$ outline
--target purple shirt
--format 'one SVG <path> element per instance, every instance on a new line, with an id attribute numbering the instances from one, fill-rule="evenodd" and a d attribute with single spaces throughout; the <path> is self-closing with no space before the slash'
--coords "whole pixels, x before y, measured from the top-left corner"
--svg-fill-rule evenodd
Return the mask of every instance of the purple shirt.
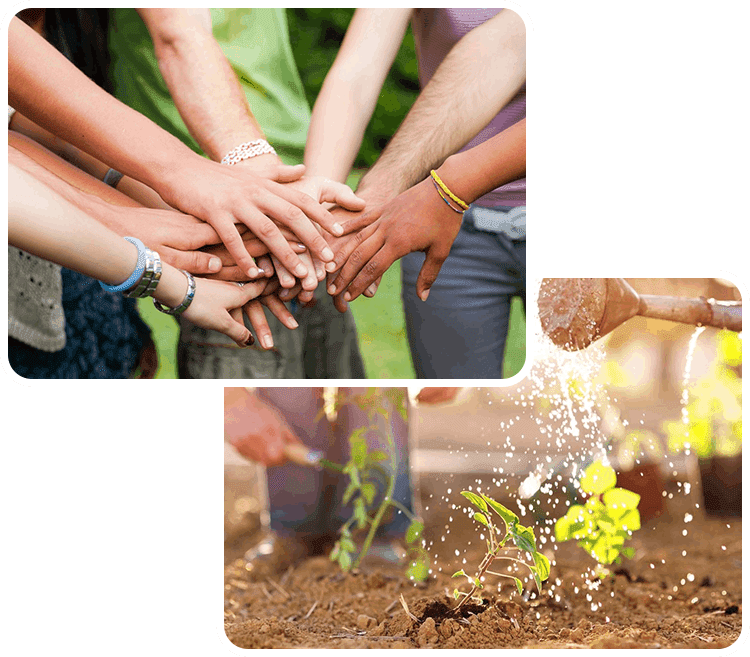
<path id="1" fill-rule="evenodd" d="M 412 23 L 419 69 L 420 84 L 424 87 L 453 46 L 467 33 L 499 13 L 503 9 L 457 9 L 436 8 L 416 10 Z M 526 90 L 525 85 L 508 104 L 504 106 L 488 125 L 475 136 L 462 150 L 467 150 L 484 142 L 524 118 L 526 114 Z M 478 205 L 486 207 L 509 206 L 515 207 L 526 205 L 526 181 L 525 177 L 499 187 L 476 201 Z"/>

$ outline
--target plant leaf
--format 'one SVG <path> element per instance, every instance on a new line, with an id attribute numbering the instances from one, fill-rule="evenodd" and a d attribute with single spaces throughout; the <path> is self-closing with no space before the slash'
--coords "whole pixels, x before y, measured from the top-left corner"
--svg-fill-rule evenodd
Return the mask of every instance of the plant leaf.
<path id="1" fill-rule="evenodd" d="M 452 578 L 454 578 L 462 576 L 466 576 L 466 574 L 463 569 L 460 570 L 455 572 L 452 576 Z"/>
<path id="2" fill-rule="evenodd" d="M 412 561 L 409 565 L 406 572 L 407 577 L 415 581 L 423 582 L 429 577 L 429 562 L 423 558 L 418 558 Z"/>
<path id="3" fill-rule="evenodd" d="M 372 505 L 375 498 L 376 492 L 376 487 L 374 483 L 370 482 L 364 482 L 361 487 L 361 494 L 364 499 L 368 505 Z"/>
<path id="4" fill-rule="evenodd" d="M 348 572 L 351 568 L 352 564 L 351 553 L 343 551 L 338 555 L 338 560 L 340 568 L 345 572 Z"/>
<path id="5" fill-rule="evenodd" d="M 537 571 L 542 582 L 548 579 L 550 572 L 550 563 L 548 558 L 542 554 L 534 551 L 533 556 Z"/>
<path id="6" fill-rule="evenodd" d="M 532 529 L 520 525 L 516 525 L 515 529 L 512 533 L 513 539 L 516 546 L 523 550 L 532 554 L 536 553 L 535 537 Z"/>
<path id="7" fill-rule="evenodd" d="M 522 582 L 519 578 L 515 577 L 512 579 L 514 579 L 519 595 L 523 595 L 523 584 Z"/>
<path id="8" fill-rule="evenodd" d="M 388 455 L 384 451 L 375 449 L 369 452 L 368 451 L 367 460 L 370 463 L 377 463 L 388 459 Z"/>
<path id="9" fill-rule="evenodd" d="M 411 523 L 407 529 L 405 535 L 405 540 L 407 544 L 411 544 L 415 542 L 420 538 L 421 538 L 424 527 L 423 523 L 416 519 L 411 522 Z"/>
<path id="10" fill-rule="evenodd" d="M 488 507 L 484 500 L 479 496 L 469 491 L 462 491 L 461 494 L 473 504 L 481 510 L 488 513 Z"/>
<path id="11" fill-rule="evenodd" d="M 504 506 L 493 499 L 483 494 L 482 495 L 483 498 L 490 506 L 504 521 L 509 529 L 520 521 L 518 516 Z"/>
<path id="12" fill-rule="evenodd" d="M 613 488 L 604 492 L 602 497 L 604 504 L 613 512 L 613 516 L 616 517 L 626 512 L 627 510 L 636 509 L 640 500 L 640 495 L 628 490 L 621 488 Z"/>
<path id="13" fill-rule="evenodd" d="M 353 516 L 357 525 L 358 529 L 362 529 L 366 527 L 368 522 L 364 501 L 360 496 L 354 500 Z"/>
<path id="14" fill-rule="evenodd" d="M 360 469 L 364 468 L 367 454 L 367 445 L 364 436 L 365 428 L 361 428 L 354 431 L 350 437 L 349 440 L 351 452 L 351 461 Z"/>
<path id="15" fill-rule="evenodd" d="M 336 562 L 337 561 L 341 550 L 340 547 L 340 541 L 337 541 L 334 545 L 334 546 L 329 556 L 330 560 L 334 562 Z"/>
<path id="16" fill-rule="evenodd" d="M 583 491 L 591 495 L 598 495 L 615 486 L 616 482 L 616 474 L 613 468 L 603 465 L 600 461 L 596 461 L 589 466 L 585 471 L 583 476 L 580 481 L 580 486 Z"/>
<path id="17" fill-rule="evenodd" d="M 481 513 L 477 512 L 472 516 L 474 520 L 475 520 L 481 524 L 482 524 L 489 527 L 488 521 L 485 515 Z"/>

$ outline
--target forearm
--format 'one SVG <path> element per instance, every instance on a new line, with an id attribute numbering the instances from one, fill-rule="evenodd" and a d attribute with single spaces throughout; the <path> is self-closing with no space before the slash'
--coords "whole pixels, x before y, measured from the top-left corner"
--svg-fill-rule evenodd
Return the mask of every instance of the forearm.
<path id="1" fill-rule="evenodd" d="M 217 161 L 241 143 L 264 137 L 263 132 L 251 113 L 237 77 L 212 34 L 210 10 L 164 9 L 140 9 L 140 14 L 151 34 L 160 70 L 178 110 L 191 134 L 209 157 Z"/>
<path id="2" fill-rule="evenodd" d="M 438 175 L 453 193 L 469 204 L 497 187 L 522 177 L 526 169 L 526 120 L 524 119 L 494 137 L 471 149 L 450 156 L 437 171 Z"/>
<path id="3" fill-rule="evenodd" d="M 525 30 L 522 20 L 510 10 L 504 10 L 497 16 L 471 31 L 457 43 L 440 65 L 378 161 L 362 180 L 358 193 L 366 198 L 376 194 L 382 200 L 389 200 L 424 178 L 431 169 L 440 166 L 446 157 L 464 146 L 489 123 L 499 110 L 513 98 L 525 82 Z"/>
<path id="4" fill-rule="evenodd" d="M 102 180 L 110 168 L 98 159 L 84 152 L 39 126 L 18 112 L 16 112 L 11 120 L 9 136 L 16 133 L 27 137 L 94 178 Z M 117 190 L 145 207 L 165 209 L 171 209 L 155 191 L 134 179 L 125 175 L 116 186 Z"/>
<path id="5" fill-rule="evenodd" d="M 200 158 L 178 140 L 139 113 L 129 108 L 108 94 L 67 61 L 61 54 L 17 18 L 12 18 L 8 33 L 9 63 L 8 68 L 9 102 L 12 106 L 34 122 L 103 162 L 161 192 L 163 182 L 173 176 L 178 167 Z"/>
<path id="6" fill-rule="evenodd" d="M 356 9 L 336 59 L 325 80 L 314 106 L 305 152 L 305 163 L 308 175 L 318 175 L 342 182 L 346 180 L 359 150 L 365 130 L 376 106 L 381 88 L 403 40 L 411 13 L 410 9 L 370 9 Z"/>
<path id="7" fill-rule="evenodd" d="M 135 268 L 137 261 L 137 248 L 123 239 L 88 215 L 79 208 L 11 161 L 9 167 L 9 184 L 8 219 L 8 238 L 9 244 L 28 252 L 109 284 L 119 284 L 128 278 Z M 163 262 L 163 270 L 157 296 L 162 302 L 173 306 L 179 304 L 184 296 L 186 285 L 184 276 L 178 271 Z"/>

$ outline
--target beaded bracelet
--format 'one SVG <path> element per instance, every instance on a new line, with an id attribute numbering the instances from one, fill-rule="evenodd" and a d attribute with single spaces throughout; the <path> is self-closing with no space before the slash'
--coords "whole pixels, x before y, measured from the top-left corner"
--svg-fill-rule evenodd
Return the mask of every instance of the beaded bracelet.
<path id="1" fill-rule="evenodd" d="M 181 304 L 173 308 L 170 308 L 162 304 L 157 300 L 153 299 L 154 306 L 161 312 L 174 316 L 179 316 L 189 307 L 193 300 L 196 290 L 196 283 L 194 277 L 188 272 L 184 270 L 181 270 L 186 277 L 188 282 L 188 290 Z"/>
<path id="2" fill-rule="evenodd" d="M 125 237 L 124 239 L 137 247 L 138 251 L 138 258 L 136 266 L 129 278 L 119 285 L 109 285 L 101 281 L 98 281 L 104 290 L 111 292 L 118 292 L 128 290 L 138 282 L 144 273 L 146 262 L 146 248 L 142 242 L 138 239 L 133 237 Z"/>
<path id="3" fill-rule="evenodd" d="M 456 207 L 448 200 L 435 180 L 433 178 L 432 182 L 433 182 L 437 192 L 442 199 L 448 206 L 452 210 L 455 212 L 464 215 L 465 210 Z"/>
<path id="4" fill-rule="evenodd" d="M 440 178 L 435 170 L 431 170 L 430 174 L 435 182 L 439 185 L 443 192 L 453 201 L 459 206 L 465 210 L 469 209 L 469 205 L 467 204 L 452 193 Z"/>
<path id="5" fill-rule="evenodd" d="M 244 160 L 257 156 L 270 153 L 275 155 L 276 151 L 264 138 L 252 141 L 241 144 L 233 149 L 221 159 L 221 164 L 230 165 L 234 165 Z"/>

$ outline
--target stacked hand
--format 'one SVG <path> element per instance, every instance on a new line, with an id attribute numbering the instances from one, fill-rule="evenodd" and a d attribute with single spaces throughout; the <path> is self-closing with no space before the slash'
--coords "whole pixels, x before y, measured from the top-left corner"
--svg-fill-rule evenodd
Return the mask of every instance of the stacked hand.
<path id="1" fill-rule="evenodd" d="M 350 301 L 365 293 L 370 296 L 384 273 L 396 260 L 413 251 L 424 251 L 426 256 L 417 281 L 417 293 L 424 302 L 460 229 L 462 216 L 449 208 L 439 196 L 428 178 L 391 200 L 381 204 L 369 204 L 366 211 L 344 221 L 337 212 L 333 214 L 342 224 L 344 236 L 336 241 L 334 265 L 339 272 L 328 289 L 331 296 L 343 295 L 343 301 Z"/>

